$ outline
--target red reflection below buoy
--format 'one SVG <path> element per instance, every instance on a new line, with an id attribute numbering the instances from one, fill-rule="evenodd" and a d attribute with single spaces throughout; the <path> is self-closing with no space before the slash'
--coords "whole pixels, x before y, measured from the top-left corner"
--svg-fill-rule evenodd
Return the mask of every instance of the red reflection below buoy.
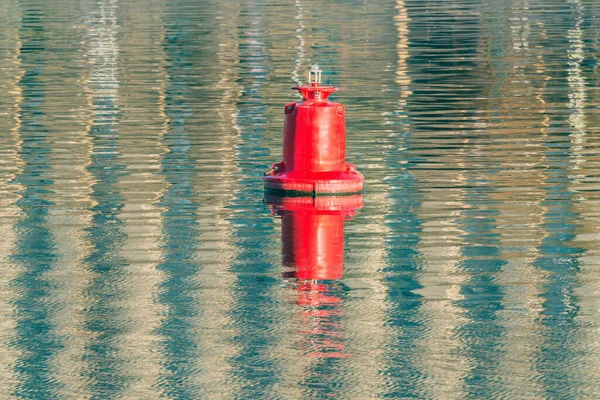
<path id="1" fill-rule="evenodd" d="M 321 86 L 321 70 L 314 64 L 309 71 L 309 84 L 291 87 L 300 92 L 303 98 L 300 102 L 286 104 L 284 110 L 283 149 L 283 161 L 273 165 L 264 177 L 265 188 L 274 191 L 307 195 L 354 194 L 362 192 L 364 179 L 354 165 L 345 162 L 346 147 L 344 105 L 327 100 L 329 95 L 338 89 L 332 86 Z"/>
<path id="2" fill-rule="evenodd" d="M 363 205 L 362 195 L 321 197 L 279 197 L 266 195 L 265 201 L 271 208 L 273 214 L 282 218 L 282 261 L 284 268 L 283 276 L 289 279 L 297 293 L 297 303 L 301 308 L 303 321 L 302 342 L 307 355 L 320 358 L 336 358 L 350 356 L 345 351 L 345 345 L 341 315 L 343 304 L 340 286 L 335 281 L 342 279 L 344 260 L 344 222 L 350 217 Z"/>

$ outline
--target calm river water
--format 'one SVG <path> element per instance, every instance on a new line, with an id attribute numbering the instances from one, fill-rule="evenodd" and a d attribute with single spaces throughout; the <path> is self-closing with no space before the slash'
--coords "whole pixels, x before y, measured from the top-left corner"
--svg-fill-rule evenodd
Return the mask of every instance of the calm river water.
<path id="1" fill-rule="evenodd" d="M 426 399 L 563 399 L 600 397 L 600 160 L 599 152 L 600 4 L 597 0 L 389 0 L 383 1 L 0 0 L 0 392 L 2 398 L 195 399 L 421 398 Z M 345 222 L 342 277 L 316 282 L 295 277 L 294 265 L 283 261 L 291 245 L 282 234 L 282 221 L 263 201 L 262 172 L 281 159 L 283 104 L 299 98 L 289 87 L 304 81 L 311 62 L 320 62 L 325 82 L 341 87 L 334 99 L 346 105 L 348 158 L 365 176 L 364 207 Z"/>

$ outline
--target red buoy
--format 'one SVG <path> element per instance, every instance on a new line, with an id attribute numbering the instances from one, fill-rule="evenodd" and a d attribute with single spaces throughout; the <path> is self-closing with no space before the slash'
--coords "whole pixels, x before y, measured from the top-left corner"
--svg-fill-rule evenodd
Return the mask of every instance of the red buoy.
<path id="1" fill-rule="evenodd" d="M 309 84 L 291 87 L 300 92 L 303 98 L 299 102 L 286 104 L 284 110 L 283 147 L 283 161 L 272 165 L 271 169 L 264 175 L 265 188 L 281 195 L 310 195 L 314 196 L 341 195 L 352 195 L 362 192 L 364 178 L 356 169 L 354 165 L 345 162 L 345 110 L 343 105 L 328 100 L 329 95 L 338 89 L 332 86 L 321 86 L 321 71 L 315 63 L 309 71 Z"/>

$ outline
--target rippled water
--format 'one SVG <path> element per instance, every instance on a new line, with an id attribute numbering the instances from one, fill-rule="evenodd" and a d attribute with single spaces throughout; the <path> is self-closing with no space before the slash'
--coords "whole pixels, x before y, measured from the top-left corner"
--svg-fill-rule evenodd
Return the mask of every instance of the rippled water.
<path id="1" fill-rule="evenodd" d="M 435 398 L 600 398 L 600 217 L 599 95 L 600 3 L 592 0 L 496 0 L 296 1 L 74 0 L 0 0 L 0 390 L 3 397 L 30 398 Z M 288 262 L 291 243 L 281 229 L 286 220 L 263 203 L 262 172 L 281 159 L 282 105 L 298 98 L 288 87 L 304 80 L 307 67 L 316 60 L 325 71 L 324 80 L 341 87 L 335 98 L 347 107 L 348 157 L 366 177 L 363 208 L 351 219 L 334 219 L 327 227 L 344 230 L 342 277 L 316 282 L 294 275 L 295 262 Z M 308 215 L 308 228 L 319 218 Z"/>

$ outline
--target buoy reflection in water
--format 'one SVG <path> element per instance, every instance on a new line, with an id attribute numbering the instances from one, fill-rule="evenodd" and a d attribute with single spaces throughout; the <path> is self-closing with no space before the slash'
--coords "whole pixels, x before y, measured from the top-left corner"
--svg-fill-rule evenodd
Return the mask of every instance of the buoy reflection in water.
<path id="1" fill-rule="evenodd" d="M 343 310 L 343 287 L 340 282 L 343 275 L 344 247 L 344 226 L 345 220 L 352 217 L 363 204 L 362 195 L 339 197 L 277 197 L 266 195 L 265 202 L 271 206 L 272 214 L 282 219 L 282 253 L 283 275 L 297 293 L 296 299 L 302 318 L 302 343 L 306 355 L 321 358 L 336 358 L 347 357 L 351 355 L 345 352 L 345 341 L 341 317 Z"/>

